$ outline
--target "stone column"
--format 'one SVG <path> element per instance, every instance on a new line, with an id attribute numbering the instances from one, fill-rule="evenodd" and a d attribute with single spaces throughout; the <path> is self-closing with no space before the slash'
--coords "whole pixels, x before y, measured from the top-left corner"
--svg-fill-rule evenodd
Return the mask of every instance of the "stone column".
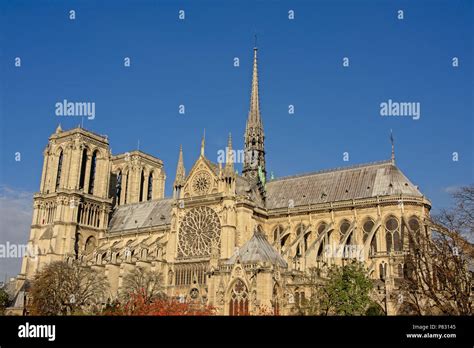
<path id="1" fill-rule="evenodd" d="M 122 172 L 121 194 L 120 200 L 121 204 L 125 204 L 129 202 L 125 202 L 125 198 L 127 197 L 128 183 L 128 177 L 130 170 L 126 171 L 128 172 Z"/>
<path id="2" fill-rule="evenodd" d="M 143 193 L 143 201 L 147 201 L 148 197 L 148 180 L 149 174 L 148 170 L 145 170 L 144 172 L 144 176 Z"/>
<path id="3" fill-rule="evenodd" d="M 42 175 L 40 187 L 40 191 L 42 194 L 45 190 L 46 179 L 47 175 L 48 167 L 48 162 L 49 158 L 48 151 L 45 150 L 43 154 L 44 154 L 44 158 L 43 165 Z"/>

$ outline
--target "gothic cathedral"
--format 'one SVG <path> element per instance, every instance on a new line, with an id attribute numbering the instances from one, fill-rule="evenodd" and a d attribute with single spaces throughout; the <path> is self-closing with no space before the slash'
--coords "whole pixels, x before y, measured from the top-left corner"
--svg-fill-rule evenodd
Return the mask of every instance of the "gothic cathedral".
<path id="1" fill-rule="evenodd" d="M 384 304 L 388 314 L 397 314 L 400 310 L 396 298 L 397 286 L 405 271 L 404 256 L 409 252 L 408 235 L 427 227 L 431 203 L 396 166 L 394 154 L 390 160 L 279 178 L 267 178 L 264 128 L 260 111 L 257 57 L 258 49 L 254 48 L 250 105 L 244 138 L 245 155 L 241 175 L 235 169 L 235 152 L 229 135 L 225 163 L 216 164 L 206 158 L 203 138 L 199 157 L 189 171 L 185 170 L 182 147 L 179 152 L 172 197 L 165 197 L 165 173 L 163 161 L 139 150 L 116 155 L 112 155 L 107 137 L 79 128 L 64 130 L 59 126 L 51 136 L 44 152 L 44 162 L 39 193 L 34 194 L 34 207 L 29 246 L 40 251 L 37 257 L 25 256 L 18 280 L 23 281 L 32 279 L 36 271 L 46 264 L 58 260 L 74 260 L 102 272 L 108 278 L 110 299 L 114 299 L 120 291 L 124 275 L 137 266 L 162 274 L 167 294 L 181 300 L 212 304 L 221 315 L 243 315 L 255 313 L 258 308 L 272 308 L 274 313 L 291 314 L 308 291 L 301 276 L 311 269 L 319 269 L 322 277 L 328 266 L 345 264 L 355 258 L 362 259 L 377 284 L 377 301 Z"/>

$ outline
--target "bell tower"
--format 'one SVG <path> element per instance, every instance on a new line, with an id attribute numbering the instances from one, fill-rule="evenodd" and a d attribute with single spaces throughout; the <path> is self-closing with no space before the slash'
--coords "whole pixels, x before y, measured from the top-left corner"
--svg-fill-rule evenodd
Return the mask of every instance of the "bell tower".
<path id="1" fill-rule="evenodd" d="M 39 192 L 34 195 L 34 208 L 29 243 L 29 248 L 36 247 L 33 254 L 29 253 L 23 261 L 21 274 L 30 279 L 42 264 L 69 258 L 77 259 L 84 257 L 92 251 L 97 245 L 98 240 L 106 230 L 112 201 L 109 197 L 109 185 L 111 165 L 111 155 L 107 138 L 80 128 L 63 131 L 59 125 L 54 134 L 50 136 L 48 143 L 43 153 L 44 157 L 43 167 Z"/>

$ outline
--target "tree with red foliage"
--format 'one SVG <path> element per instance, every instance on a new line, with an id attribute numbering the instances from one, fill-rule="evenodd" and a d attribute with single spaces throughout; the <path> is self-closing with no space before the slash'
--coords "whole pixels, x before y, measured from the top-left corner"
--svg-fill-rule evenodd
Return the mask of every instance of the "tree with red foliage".
<path id="1" fill-rule="evenodd" d="M 114 306 L 110 307 L 103 312 L 104 315 L 119 315 L 142 316 L 208 316 L 215 315 L 215 308 L 208 305 L 184 302 L 183 303 L 173 298 L 157 298 L 150 301 L 147 298 L 144 293 L 131 293 L 129 299 L 124 303 L 116 302 Z"/>

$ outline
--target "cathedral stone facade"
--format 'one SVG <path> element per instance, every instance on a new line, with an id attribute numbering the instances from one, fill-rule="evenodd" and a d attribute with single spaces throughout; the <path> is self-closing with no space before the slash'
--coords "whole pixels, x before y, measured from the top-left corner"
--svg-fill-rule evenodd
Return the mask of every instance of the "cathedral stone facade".
<path id="1" fill-rule="evenodd" d="M 167 294 L 182 300 L 211 304 L 221 315 L 242 315 L 256 313 L 263 308 L 271 309 L 274 313 L 290 314 L 309 291 L 301 277 L 312 268 L 319 269 L 323 278 L 327 266 L 344 264 L 356 258 L 364 261 L 372 277 L 377 280 L 375 298 L 391 315 L 400 311 L 396 298 L 397 280 L 403 277 L 405 255 L 409 252 L 408 235 L 426 227 L 431 204 L 396 166 L 393 153 L 390 160 L 287 177 L 267 179 L 265 163 L 265 134 L 259 107 L 257 52 L 255 47 L 249 112 L 244 136 L 245 158 L 241 175 L 234 168 L 235 152 L 229 135 L 225 163 L 214 164 L 206 156 L 203 138 L 200 155 L 187 173 L 184 165 L 182 148 L 179 152 L 172 197 L 164 197 L 165 178 L 164 162 L 139 150 L 113 156 L 107 137 L 79 128 L 63 131 L 59 125 L 44 151 L 44 162 L 39 193 L 34 195 L 34 208 L 29 245 L 40 252 L 36 257 L 25 256 L 18 281 L 29 280 L 45 264 L 59 260 L 76 260 L 101 272 L 108 278 L 110 300 L 118 296 L 125 275 L 137 266 L 162 274 Z"/>

